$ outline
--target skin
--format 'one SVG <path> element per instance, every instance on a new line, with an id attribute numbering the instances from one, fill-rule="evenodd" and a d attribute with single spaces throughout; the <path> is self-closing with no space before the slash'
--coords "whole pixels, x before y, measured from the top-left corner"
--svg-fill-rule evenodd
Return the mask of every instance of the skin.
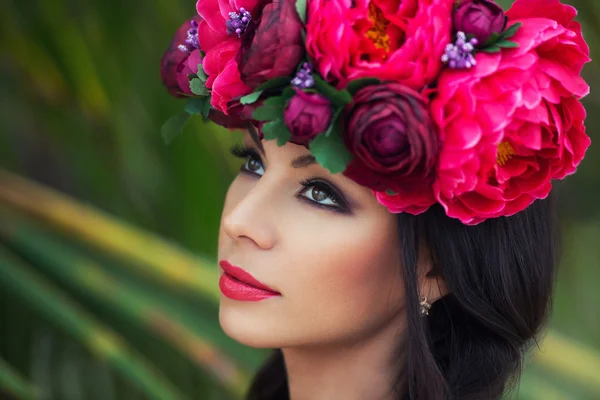
<path id="1" fill-rule="evenodd" d="M 279 148 L 274 141 L 263 141 L 261 147 L 246 134 L 244 144 L 258 153 L 263 160 L 248 159 L 229 188 L 222 216 L 219 239 L 219 260 L 227 260 L 251 273 L 258 280 L 280 292 L 282 296 L 256 302 L 236 301 L 221 295 L 219 318 L 221 326 L 227 335 L 248 346 L 260 348 L 282 348 L 292 400 L 341 398 L 348 399 L 389 399 L 397 370 L 405 331 L 405 299 L 402 281 L 396 217 L 377 202 L 370 189 L 359 185 L 341 174 L 333 175 L 316 163 L 297 168 L 290 166 L 291 161 L 300 157 L 310 160 L 310 153 L 305 147 L 289 143 Z M 302 187 L 300 182 L 314 178 L 325 179 L 333 184 L 346 199 L 349 206 L 347 212 L 339 212 L 342 203 L 328 199 L 320 189 Z M 440 297 L 440 286 L 427 276 L 429 265 L 424 261 L 419 264 L 422 292 L 431 302 Z"/>

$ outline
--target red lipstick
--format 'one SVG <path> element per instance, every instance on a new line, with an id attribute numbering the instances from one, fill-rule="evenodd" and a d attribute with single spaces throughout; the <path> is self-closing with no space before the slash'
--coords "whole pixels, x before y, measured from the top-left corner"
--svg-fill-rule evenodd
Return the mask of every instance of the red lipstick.
<path id="1" fill-rule="evenodd" d="M 232 265 L 227 260 L 223 260 L 218 263 L 224 271 L 219 280 L 219 286 L 222 293 L 227 297 L 235 300 L 244 301 L 257 301 L 276 296 L 281 296 L 280 293 L 264 284 L 256 279 L 242 268 Z"/>

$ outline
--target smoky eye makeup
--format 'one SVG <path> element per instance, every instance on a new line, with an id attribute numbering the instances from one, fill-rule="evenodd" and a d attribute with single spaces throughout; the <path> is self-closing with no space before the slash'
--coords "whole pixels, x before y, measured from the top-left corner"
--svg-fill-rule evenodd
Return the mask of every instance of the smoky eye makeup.
<path id="1" fill-rule="evenodd" d="M 322 178 L 312 178 L 300 182 L 303 188 L 297 195 L 301 201 L 309 202 L 317 207 L 330 210 L 338 213 L 347 214 L 351 214 L 352 210 L 348 202 L 342 192 L 332 183 Z"/>
<path id="2" fill-rule="evenodd" d="M 300 181 L 301 188 L 296 195 L 299 200 L 311 206 L 342 214 L 352 214 L 352 208 L 341 190 L 337 186 L 326 179 L 317 177 Z M 264 166 L 262 158 L 256 149 L 243 144 L 234 144 L 230 149 L 230 153 L 234 156 L 245 160 L 240 169 L 240 172 L 260 177 L 264 174 Z"/>

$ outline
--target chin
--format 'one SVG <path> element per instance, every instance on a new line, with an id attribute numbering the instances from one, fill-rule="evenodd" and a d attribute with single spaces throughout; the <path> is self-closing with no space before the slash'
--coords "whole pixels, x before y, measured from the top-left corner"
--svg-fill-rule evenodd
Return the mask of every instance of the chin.
<path id="1" fill-rule="evenodd" d="M 222 329 L 229 337 L 247 346 L 257 348 L 277 348 L 282 347 L 283 341 L 281 335 L 281 329 L 276 329 L 282 325 L 273 320 L 273 313 L 266 313 L 261 302 L 254 302 L 242 303 L 226 299 L 222 299 L 219 309 L 219 322 Z"/>

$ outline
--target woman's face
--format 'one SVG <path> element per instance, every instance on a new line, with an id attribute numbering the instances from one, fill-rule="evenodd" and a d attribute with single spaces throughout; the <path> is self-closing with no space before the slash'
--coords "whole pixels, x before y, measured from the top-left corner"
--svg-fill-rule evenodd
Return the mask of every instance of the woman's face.
<path id="1" fill-rule="evenodd" d="M 265 348 L 283 348 L 297 346 L 330 345 L 359 340 L 398 320 L 404 303 L 399 256 L 396 218 L 377 202 L 371 191 L 340 174 L 333 175 L 312 160 L 310 153 L 305 147 L 289 143 L 279 148 L 273 140 L 263 141 L 264 154 L 246 133 L 244 148 L 233 152 L 244 158 L 244 165 L 228 190 L 221 222 L 219 241 L 219 260 L 240 267 L 259 281 L 280 294 L 253 301 L 235 299 L 222 293 L 220 304 L 220 324 L 229 336 L 249 346 Z M 235 290 L 241 288 L 227 276 L 221 278 L 220 287 L 233 285 Z"/>

